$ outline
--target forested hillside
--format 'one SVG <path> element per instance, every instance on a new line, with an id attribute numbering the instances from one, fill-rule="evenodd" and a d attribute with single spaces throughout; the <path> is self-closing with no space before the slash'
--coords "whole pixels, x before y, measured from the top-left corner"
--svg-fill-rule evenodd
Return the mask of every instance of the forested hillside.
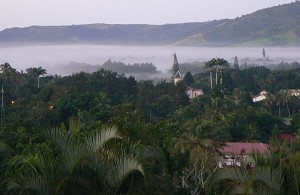
<path id="1" fill-rule="evenodd" d="M 188 73 L 184 75 L 184 80 L 176 85 L 167 79 L 156 83 L 150 80 L 136 81 L 134 78 L 103 69 L 90 73 L 81 72 L 66 77 L 54 76 L 40 77 L 48 71 L 40 67 L 27 69 L 25 73 L 17 71 L 11 64 L 1 64 L 0 80 L 3 85 L 3 101 L 0 135 L 0 193 L 17 194 L 162 194 L 211 194 L 225 193 L 237 188 L 242 194 L 250 191 L 254 193 L 297 194 L 299 190 L 300 162 L 300 127 L 299 120 L 300 98 L 286 93 L 282 89 L 300 89 L 300 63 L 282 64 L 273 70 L 260 66 L 225 66 L 221 69 L 208 65 L 204 73 L 192 75 Z M 215 149 L 229 141 L 270 143 L 271 150 L 265 157 L 254 156 L 255 167 L 250 167 L 243 163 L 238 170 L 245 176 L 243 180 L 230 174 L 230 168 L 219 168 L 220 154 Z M 186 93 L 187 84 L 192 87 L 204 89 L 204 95 L 190 100 Z M 281 133 L 290 133 L 295 135 L 292 146 L 286 142 L 282 143 L 279 139 Z M 268 91 L 268 97 L 263 101 L 254 103 L 251 98 L 263 90 Z M 210 82 L 210 72 L 214 73 L 219 70 L 217 77 L 219 81 Z M 261 183 L 255 183 L 257 178 Z"/>
<path id="2" fill-rule="evenodd" d="M 300 7 L 300 2 L 293 3 L 284 5 L 261 10 L 256 12 L 252 14 L 245 15 L 237 18 L 233 20 L 229 20 L 218 26 L 205 32 L 203 36 L 206 42 L 212 42 L 228 44 L 260 45 L 264 45 L 266 44 L 271 46 L 274 45 L 299 45 L 300 39 L 300 17 L 299 13 Z"/>
<path id="3" fill-rule="evenodd" d="M 47 27 L 39 26 L 35 26 L 24 28 L 18 28 L 6 29 L 0 32 L 0 42 L 5 43 L 81 43 L 104 44 L 124 44 L 147 45 L 152 45 L 171 44 L 186 37 L 194 34 L 200 31 L 209 29 L 218 24 L 222 23 L 222 21 L 213 21 L 215 22 L 197 23 L 169 24 L 163 25 L 139 25 L 99 24 L 82 25 L 64 26 L 51 26 Z"/>
<path id="4" fill-rule="evenodd" d="M 228 19 L 202 22 L 175 24 L 156 25 L 132 24 L 127 25 L 111 24 L 95 24 L 83 25 L 61 26 L 35 26 L 24 28 L 16 28 L 6 29 L 0 32 L 0 43 L 53 43 L 57 44 L 66 43 L 112 44 L 129 45 L 166 45 L 205 46 L 230 46 L 234 45 L 279 46 L 287 45 L 294 46 L 300 46 L 300 18 L 299 14 L 300 6 L 300 2 L 295 2 L 261 10 L 251 14 L 246 15 L 233 19 Z"/>

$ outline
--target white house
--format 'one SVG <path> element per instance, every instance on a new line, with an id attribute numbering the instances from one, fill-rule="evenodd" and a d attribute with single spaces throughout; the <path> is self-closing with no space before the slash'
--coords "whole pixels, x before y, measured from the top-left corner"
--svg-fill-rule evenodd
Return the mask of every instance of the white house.
<path id="1" fill-rule="evenodd" d="M 260 91 L 260 94 L 254 97 L 253 98 L 253 102 L 258 102 L 266 99 L 267 97 L 267 92 L 266 91 L 262 91 L 261 93 Z"/>
<path id="2" fill-rule="evenodd" d="M 290 89 L 286 90 L 281 90 L 287 93 L 287 95 L 292 96 L 300 97 L 300 89 Z"/>
<path id="3" fill-rule="evenodd" d="M 198 89 L 190 87 L 187 87 L 187 91 L 186 92 L 190 99 L 196 98 L 197 97 L 201 95 L 204 95 L 204 93 L 202 89 Z"/>

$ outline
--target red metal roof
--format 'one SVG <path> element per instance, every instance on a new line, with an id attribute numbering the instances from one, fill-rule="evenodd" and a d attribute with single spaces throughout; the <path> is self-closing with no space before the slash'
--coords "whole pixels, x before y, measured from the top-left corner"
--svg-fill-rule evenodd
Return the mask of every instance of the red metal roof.
<path id="1" fill-rule="evenodd" d="M 285 140 L 291 141 L 292 140 L 296 137 L 292 134 L 286 133 L 288 134 L 280 134 L 279 137 L 280 139 Z"/>
<path id="2" fill-rule="evenodd" d="M 239 142 L 226 142 L 225 145 L 217 149 L 222 153 L 240 154 L 242 154 L 240 153 L 249 154 L 253 152 L 266 153 L 268 150 L 268 144 L 261 143 L 257 143 Z"/>

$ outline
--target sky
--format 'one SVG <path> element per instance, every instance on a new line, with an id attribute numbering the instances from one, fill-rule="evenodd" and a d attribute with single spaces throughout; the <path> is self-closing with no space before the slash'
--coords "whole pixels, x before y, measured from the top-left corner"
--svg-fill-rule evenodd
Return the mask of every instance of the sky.
<path id="1" fill-rule="evenodd" d="M 294 2 L 290 0 L 0 0 L 0 31 L 6 28 L 19 27 L 25 27 L 35 25 L 47 26 L 52 25 L 62 25 L 85 24 L 97 23 L 120 24 L 161 24 L 174 23 L 197 22 L 202 22 L 227 18 L 233 18 L 254 12 L 261 9 L 287 3 Z"/>

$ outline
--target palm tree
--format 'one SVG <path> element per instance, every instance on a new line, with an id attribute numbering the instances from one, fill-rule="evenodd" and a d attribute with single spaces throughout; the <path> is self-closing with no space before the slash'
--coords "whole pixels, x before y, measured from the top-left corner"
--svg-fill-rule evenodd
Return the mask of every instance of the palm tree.
<path id="1" fill-rule="evenodd" d="M 292 116 L 291 115 L 290 108 L 289 109 L 289 104 L 291 100 L 291 96 L 290 95 L 286 93 L 284 96 L 284 101 L 286 105 L 288 113 L 288 117 Z"/>
<path id="2" fill-rule="evenodd" d="M 212 90 L 213 80 L 212 75 L 212 71 L 213 65 L 214 67 L 216 63 L 216 59 L 214 58 L 211 59 L 211 60 L 205 63 L 205 68 L 210 68 L 210 80 L 211 88 Z"/>
<path id="3" fill-rule="evenodd" d="M 8 63 L 3 63 L 5 64 L 1 64 L 0 67 L 1 77 L 3 77 L 4 81 L 8 83 L 10 81 L 12 74 L 16 72 L 16 69 L 12 68 L 10 64 Z"/>
<path id="4" fill-rule="evenodd" d="M 285 163 L 284 170 L 284 174 L 286 179 L 286 183 L 284 183 L 285 190 L 290 192 L 286 194 L 295 194 L 300 195 L 300 151 L 299 153 L 300 145 L 300 140 L 299 133 L 296 134 L 298 134 L 293 141 L 293 143 L 284 157 Z M 288 147 L 288 144 L 284 145 Z"/>
<path id="5" fill-rule="evenodd" d="M 218 64 L 221 68 L 221 70 L 220 70 L 222 74 L 222 70 L 228 68 L 229 66 L 229 65 L 228 61 L 222 58 L 218 58 L 217 61 Z M 224 84 L 223 83 L 223 78 L 221 77 L 220 81 L 220 85 Z"/>
<path id="6" fill-rule="evenodd" d="M 276 104 L 278 107 L 278 112 L 279 118 L 281 115 L 281 105 L 283 105 L 285 100 L 284 99 L 285 95 L 283 91 L 279 91 L 279 92 L 276 96 Z"/>
<path id="7" fill-rule="evenodd" d="M 53 155 L 39 153 L 30 155 L 24 157 L 23 163 L 29 167 L 27 174 L 11 181 L 8 185 L 8 191 L 12 191 L 17 190 L 20 194 L 27 193 L 31 193 L 35 192 L 39 194 L 114 194 L 119 193 L 127 178 L 132 178 L 132 174 L 137 172 L 143 175 L 143 169 L 136 159 L 128 154 L 124 151 L 119 151 L 115 148 L 110 147 L 113 140 L 116 142 L 122 138 L 118 135 L 116 127 L 109 127 L 93 135 L 82 137 L 78 128 L 71 128 L 68 132 L 63 128 L 52 129 L 46 132 L 56 146 L 59 151 L 59 155 L 51 154 Z"/>
<path id="8" fill-rule="evenodd" d="M 298 154 L 291 156 L 288 163 L 287 168 L 287 180 L 289 184 L 287 187 L 287 188 L 291 188 L 289 189 L 288 190 L 292 193 L 290 194 L 295 194 L 300 195 L 300 161 L 299 152 Z"/>
<path id="9" fill-rule="evenodd" d="M 41 68 L 43 67 L 34 68 L 36 67 L 33 67 L 26 69 L 26 71 L 29 77 L 33 77 L 36 78 L 40 76 L 42 76 L 46 74 L 47 74 L 47 73 L 46 69 Z"/>
<path id="10" fill-rule="evenodd" d="M 36 67 L 31 68 L 33 67 L 26 69 L 27 74 L 29 78 L 36 79 L 37 79 L 37 86 L 39 89 L 40 76 L 42 76 L 46 74 L 47 74 L 47 73 L 46 69 L 41 68 L 43 67 L 34 68 Z"/>
<path id="11" fill-rule="evenodd" d="M 273 94 L 269 93 L 268 93 L 264 96 L 267 98 L 263 100 L 263 104 L 269 109 L 270 114 L 272 114 L 272 107 L 274 102 L 274 98 L 275 99 Z"/>
<path id="12" fill-rule="evenodd" d="M 212 58 L 211 60 L 205 63 L 205 67 L 208 68 L 214 68 L 216 72 L 216 77 L 215 81 L 217 86 L 218 84 L 218 71 L 217 67 L 219 66 L 224 67 L 229 67 L 229 65 L 228 61 L 222 58 L 216 58 L 218 59 Z M 211 89 L 212 87 L 212 75 L 210 72 L 211 80 Z"/>
<path id="13" fill-rule="evenodd" d="M 217 170 L 209 179 L 209 181 L 206 187 L 207 192 L 212 191 L 214 187 L 218 182 L 225 181 L 226 185 L 225 190 L 227 194 L 271 194 L 280 192 L 280 175 L 278 170 L 274 170 L 269 167 L 256 167 L 251 170 L 248 170 L 244 167 L 229 167 L 223 168 Z M 224 193 L 224 188 L 223 191 Z"/>
<path id="14" fill-rule="evenodd" d="M 174 186 L 172 184 L 169 177 L 167 164 L 168 160 L 166 158 L 165 154 L 161 148 L 159 148 L 152 146 L 143 145 L 139 144 L 137 151 L 138 155 L 137 156 L 139 161 L 143 164 L 144 170 L 144 177 L 147 182 L 146 188 L 147 194 L 174 194 L 175 192 Z M 143 191 L 142 194 L 145 194 L 145 191 Z"/>

